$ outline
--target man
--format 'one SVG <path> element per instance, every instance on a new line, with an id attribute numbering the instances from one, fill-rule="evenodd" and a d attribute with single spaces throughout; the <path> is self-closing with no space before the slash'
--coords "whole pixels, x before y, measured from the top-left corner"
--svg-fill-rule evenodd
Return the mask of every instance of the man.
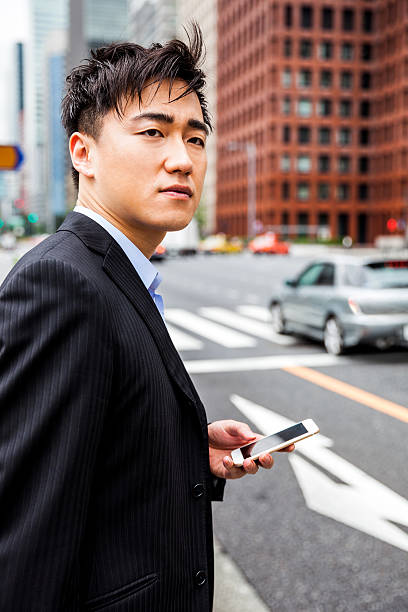
<path id="1" fill-rule="evenodd" d="M 161 298 L 156 292 L 160 280 L 149 259 L 167 231 L 186 227 L 199 202 L 206 166 L 205 142 L 211 125 L 203 94 L 204 76 L 197 66 L 201 52 L 200 32 L 195 29 L 189 48 L 178 40 L 147 49 L 128 43 L 98 49 L 87 63 L 71 71 L 62 109 L 78 193 L 77 205 L 58 231 L 21 259 L 7 278 L 0 291 L 0 577 L 0 611 L 54 612 L 79 610 L 191 612 L 211 610 L 213 581 L 211 500 L 221 500 L 225 478 L 238 478 L 259 468 L 249 459 L 241 469 L 233 466 L 229 451 L 256 438 L 247 425 L 229 420 L 207 425 L 204 409 L 166 330 Z M 259 461 L 264 468 L 272 467 L 272 458 L 268 454 Z"/>

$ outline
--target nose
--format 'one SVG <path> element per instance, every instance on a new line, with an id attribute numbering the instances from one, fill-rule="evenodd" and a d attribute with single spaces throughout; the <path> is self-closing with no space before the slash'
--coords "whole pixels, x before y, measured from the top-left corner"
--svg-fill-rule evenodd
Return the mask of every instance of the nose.
<path id="1" fill-rule="evenodd" d="M 169 149 L 164 164 L 166 171 L 172 174 L 177 173 L 181 173 L 187 175 L 191 174 L 193 169 L 193 164 L 183 140 L 177 140 L 169 144 Z"/>

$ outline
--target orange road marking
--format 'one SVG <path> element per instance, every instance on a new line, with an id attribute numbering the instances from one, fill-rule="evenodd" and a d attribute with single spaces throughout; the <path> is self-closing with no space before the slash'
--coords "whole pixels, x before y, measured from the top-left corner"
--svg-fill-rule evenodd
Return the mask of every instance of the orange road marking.
<path id="1" fill-rule="evenodd" d="M 321 387 L 350 399 L 378 411 L 386 414 L 402 421 L 408 424 L 408 408 L 402 406 L 356 387 L 349 384 L 306 367 L 284 367 L 283 370 L 293 375 L 313 383 Z"/>

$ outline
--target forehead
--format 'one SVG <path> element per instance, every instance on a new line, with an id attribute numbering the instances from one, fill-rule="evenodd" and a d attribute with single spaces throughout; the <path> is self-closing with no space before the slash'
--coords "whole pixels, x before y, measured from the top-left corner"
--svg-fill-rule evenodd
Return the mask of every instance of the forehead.
<path id="1" fill-rule="evenodd" d="M 143 89 L 141 100 L 137 99 L 129 102 L 126 106 L 124 114 L 125 119 L 145 111 L 154 112 L 162 112 L 174 115 L 176 119 L 197 119 L 203 121 L 203 115 L 200 103 L 197 94 L 193 91 L 176 100 L 187 88 L 187 83 L 181 80 L 175 80 L 172 85 L 171 90 L 169 81 L 164 81 L 159 85 L 156 83 L 149 84 Z"/>

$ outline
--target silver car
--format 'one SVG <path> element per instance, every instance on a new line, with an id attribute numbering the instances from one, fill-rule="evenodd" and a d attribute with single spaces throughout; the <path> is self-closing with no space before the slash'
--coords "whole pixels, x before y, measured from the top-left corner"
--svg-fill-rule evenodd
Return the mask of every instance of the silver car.
<path id="1" fill-rule="evenodd" d="M 310 264 L 294 279 L 286 280 L 280 292 L 273 297 L 270 303 L 273 330 L 278 333 L 296 333 L 309 336 L 323 342 L 327 351 L 336 355 L 340 354 L 347 348 L 364 342 L 373 343 L 381 349 L 396 344 L 408 346 L 408 258 L 390 258 L 364 259 L 347 256 L 318 260 Z"/>

